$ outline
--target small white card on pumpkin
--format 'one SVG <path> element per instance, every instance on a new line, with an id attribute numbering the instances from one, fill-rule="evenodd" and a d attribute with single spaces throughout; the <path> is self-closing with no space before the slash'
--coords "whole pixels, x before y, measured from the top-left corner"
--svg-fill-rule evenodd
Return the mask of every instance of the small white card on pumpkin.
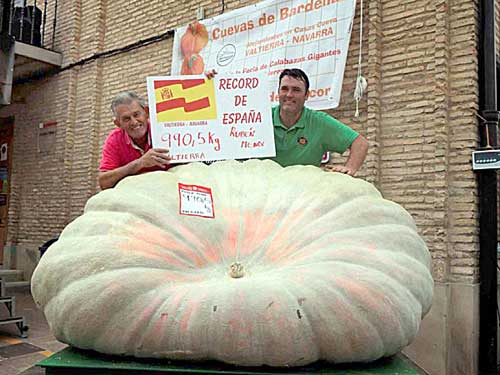
<path id="1" fill-rule="evenodd" d="M 179 197 L 179 215 L 195 216 L 209 218 L 215 218 L 213 199 L 211 189 L 207 187 L 196 185 L 190 185 L 178 183 Z"/>

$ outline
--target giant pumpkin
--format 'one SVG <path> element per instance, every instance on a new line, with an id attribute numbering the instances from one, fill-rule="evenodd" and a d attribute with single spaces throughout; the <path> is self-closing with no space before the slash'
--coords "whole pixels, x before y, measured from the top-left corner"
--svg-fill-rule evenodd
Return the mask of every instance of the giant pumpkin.
<path id="1" fill-rule="evenodd" d="M 32 277 L 32 293 L 37 304 L 43 309 L 51 329 L 58 340 L 80 348 L 113 354 L 193 360 L 212 359 L 242 365 L 298 366 L 321 359 L 332 362 L 369 361 L 394 354 L 410 343 L 417 333 L 422 318 L 431 306 L 433 283 L 429 270 L 430 255 L 410 216 L 400 205 L 384 199 L 372 185 L 362 180 L 310 166 L 281 167 L 272 161 L 251 160 L 243 163 L 234 161 L 220 162 L 208 166 L 198 163 L 176 167 L 168 172 L 154 172 L 124 179 L 115 188 L 101 192 L 88 201 L 84 214 L 66 227 L 59 239 L 42 258 Z M 214 218 L 180 214 L 179 183 L 211 188 Z"/>

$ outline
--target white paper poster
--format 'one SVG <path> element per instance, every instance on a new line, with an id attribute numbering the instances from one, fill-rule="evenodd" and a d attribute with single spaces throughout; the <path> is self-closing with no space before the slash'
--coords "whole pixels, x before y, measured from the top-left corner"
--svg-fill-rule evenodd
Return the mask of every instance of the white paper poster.
<path id="1" fill-rule="evenodd" d="M 171 74 L 200 74 L 209 69 L 215 69 L 220 73 L 234 73 L 239 74 L 264 72 L 270 77 L 268 95 L 273 103 L 277 103 L 278 99 L 277 91 L 279 75 L 284 68 L 299 68 L 305 71 L 310 79 L 310 95 L 306 105 L 314 109 L 324 109 L 338 107 L 356 3 L 356 0 L 268 0 L 212 18 L 195 22 L 177 29 L 174 38 Z"/>
<path id="2" fill-rule="evenodd" d="M 233 159 L 240 159 L 275 156 L 275 150 L 271 108 L 267 93 L 268 83 L 267 75 L 262 72 L 249 75 L 218 75 L 212 79 L 201 76 L 148 77 L 147 81 L 152 139 L 153 146 L 168 149 L 173 163 Z"/>

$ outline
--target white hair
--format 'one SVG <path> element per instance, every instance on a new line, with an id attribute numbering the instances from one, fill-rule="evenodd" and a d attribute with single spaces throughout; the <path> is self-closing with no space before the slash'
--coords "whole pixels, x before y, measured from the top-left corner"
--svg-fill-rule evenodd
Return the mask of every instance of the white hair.
<path id="1" fill-rule="evenodd" d="M 125 91 L 120 93 L 115 97 L 111 103 L 111 110 L 114 116 L 116 116 L 116 109 L 119 105 L 128 104 L 133 103 L 131 102 L 136 102 L 143 108 L 145 108 L 147 104 L 144 98 L 136 94 L 135 92 L 131 91 Z"/>

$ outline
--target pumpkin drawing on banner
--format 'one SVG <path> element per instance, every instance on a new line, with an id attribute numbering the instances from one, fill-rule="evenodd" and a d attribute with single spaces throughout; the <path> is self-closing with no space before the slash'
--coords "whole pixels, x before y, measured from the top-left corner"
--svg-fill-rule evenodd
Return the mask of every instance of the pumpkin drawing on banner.
<path id="1" fill-rule="evenodd" d="M 370 183 L 339 173 L 327 172 L 312 166 L 281 167 L 272 161 L 251 160 L 246 162 L 226 161 L 207 165 L 196 163 L 176 167 L 166 172 L 154 172 L 126 178 L 114 188 L 103 191 L 89 199 L 83 214 L 66 227 L 58 240 L 42 257 L 32 277 L 32 293 L 36 302 L 43 310 L 52 331 L 58 340 L 83 349 L 92 349 L 103 353 L 188 360 L 212 359 L 245 366 L 300 366 L 322 359 L 334 363 L 374 360 L 397 353 L 415 338 L 422 318 L 430 309 L 433 291 L 429 251 L 417 232 L 413 219 L 400 205 L 384 199 Z M 212 216 L 183 214 L 187 207 L 180 190 L 182 186 L 194 186 L 194 190 L 207 192 L 204 205 L 213 208 Z"/>
<path id="2" fill-rule="evenodd" d="M 199 53 L 208 43 L 208 33 L 205 26 L 199 22 L 195 21 L 187 26 L 185 32 L 181 38 L 180 46 L 183 59 L 183 63 L 181 69 L 181 75 L 191 75 L 203 73 L 204 65 L 204 61 L 202 57 Z"/>
<path id="3" fill-rule="evenodd" d="M 188 25 L 185 32 L 181 38 L 181 51 L 182 55 L 188 57 L 195 53 L 199 53 L 208 43 L 208 33 L 206 27 L 198 21 L 196 21 Z"/>
<path id="4" fill-rule="evenodd" d="M 181 75 L 190 75 L 199 74 L 203 73 L 204 69 L 204 62 L 201 56 L 197 54 L 194 54 L 189 57 L 185 57 L 181 68 Z"/>

